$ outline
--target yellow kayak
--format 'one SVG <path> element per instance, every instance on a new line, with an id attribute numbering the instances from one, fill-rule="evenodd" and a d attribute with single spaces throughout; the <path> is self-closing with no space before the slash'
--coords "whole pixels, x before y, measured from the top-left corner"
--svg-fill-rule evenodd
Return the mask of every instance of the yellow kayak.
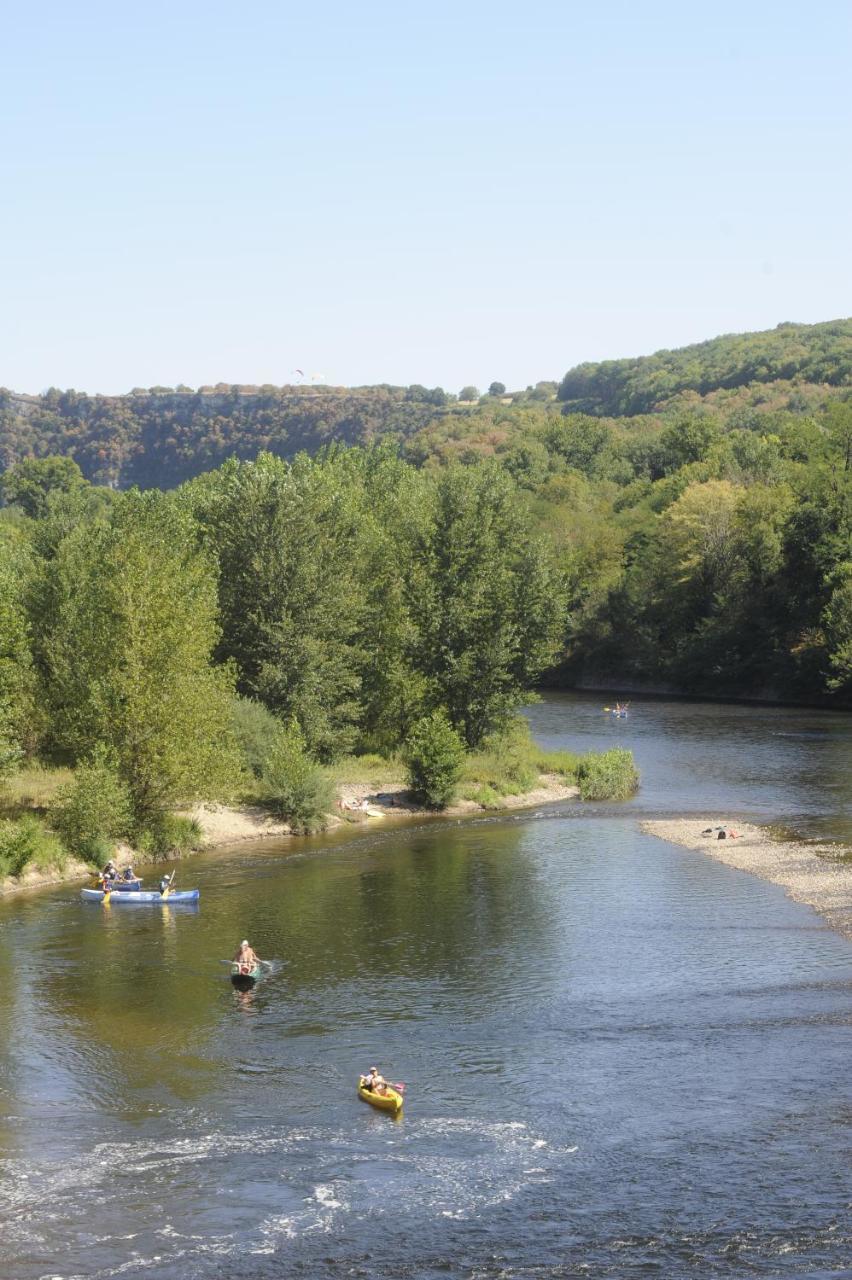
<path id="1" fill-rule="evenodd" d="M 380 1109 L 396 1114 L 403 1108 L 403 1096 L 388 1085 L 384 1093 L 376 1093 L 364 1087 L 365 1078 L 363 1074 L 359 1079 L 358 1094 L 361 1099 Z"/>

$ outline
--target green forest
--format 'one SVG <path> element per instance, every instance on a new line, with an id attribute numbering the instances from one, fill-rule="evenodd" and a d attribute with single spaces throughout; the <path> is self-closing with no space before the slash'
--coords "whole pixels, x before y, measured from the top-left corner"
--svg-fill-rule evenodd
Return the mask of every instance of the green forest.
<path id="1" fill-rule="evenodd" d="M 530 760 L 515 714 L 536 685 L 594 683 L 726 697 L 770 697 L 848 706 L 852 697 L 852 321 L 723 338 L 649 358 L 587 366 L 514 394 L 497 382 L 453 396 L 423 387 L 155 389 L 114 398 L 50 392 L 39 398 L 2 394 L 3 507 L 0 511 L 0 771 L 9 777 L 35 759 L 74 769 L 51 823 L 77 853 L 128 831 L 154 851 L 175 845 L 172 809 L 180 800 L 252 786 L 305 828 L 328 801 L 325 769 L 355 752 L 389 759 L 402 751 L 428 802 L 444 804 L 472 754 Z"/>
<path id="2" fill-rule="evenodd" d="M 0 823 L 0 874 L 16 873 L 37 854 L 56 861 L 55 837 L 80 858 L 97 862 L 122 837 L 153 857 L 192 842 L 191 820 L 173 812 L 195 798 L 258 799 L 300 831 L 322 826 L 333 805 L 334 765 L 349 758 L 357 778 L 389 765 L 406 769 L 414 790 L 429 807 L 443 808 L 467 780 L 478 803 L 531 788 L 543 766 L 576 778 L 588 794 L 600 782 L 573 757 L 543 762 L 517 712 L 560 651 L 565 615 L 564 584 L 546 535 L 537 530 L 519 487 L 499 463 L 418 470 L 383 443 L 367 449 L 336 447 L 289 462 L 264 452 L 255 461 L 230 461 L 172 491 L 113 490 L 89 484 L 71 458 L 25 459 L 4 473 L 7 504 L 0 514 L 0 777 L 14 798 L 39 761 L 68 775 L 48 807 L 49 828 L 17 813 Z M 617 787 L 632 782 L 632 765 L 627 761 Z"/>

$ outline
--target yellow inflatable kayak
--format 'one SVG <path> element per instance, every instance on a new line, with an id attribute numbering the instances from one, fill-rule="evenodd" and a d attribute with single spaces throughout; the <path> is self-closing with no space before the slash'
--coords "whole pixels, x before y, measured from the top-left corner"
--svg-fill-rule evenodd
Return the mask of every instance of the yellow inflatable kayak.
<path id="1" fill-rule="evenodd" d="M 359 1079 L 358 1094 L 361 1099 L 380 1109 L 396 1114 L 403 1108 L 403 1096 L 387 1084 L 384 1094 L 375 1092 L 364 1087 L 365 1078 L 363 1074 Z"/>

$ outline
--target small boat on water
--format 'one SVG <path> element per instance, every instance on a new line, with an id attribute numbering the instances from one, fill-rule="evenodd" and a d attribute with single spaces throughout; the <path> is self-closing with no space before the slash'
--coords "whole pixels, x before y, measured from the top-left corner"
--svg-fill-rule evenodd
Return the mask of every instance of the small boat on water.
<path id="1" fill-rule="evenodd" d="M 263 974 L 263 966 L 259 963 L 254 966 L 237 962 L 231 962 L 231 980 L 233 985 L 241 989 L 250 989 Z"/>
<path id="2" fill-rule="evenodd" d="M 403 1103 L 402 1094 L 398 1092 L 389 1085 L 385 1085 L 385 1091 L 381 1093 L 365 1088 L 366 1077 L 361 1075 L 359 1079 L 358 1096 L 364 1101 L 379 1109 L 396 1114 L 402 1109 Z"/>
<path id="3" fill-rule="evenodd" d="M 126 890 L 122 891 L 112 890 L 106 895 L 102 890 L 83 888 L 80 896 L 84 902 L 103 903 L 106 897 L 110 903 L 120 903 L 124 905 L 145 905 L 150 904 L 175 905 L 194 903 L 199 900 L 200 893 L 199 889 L 185 890 L 170 890 L 165 896 L 158 891 Z"/>
<path id="4" fill-rule="evenodd" d="M 137 878 L 132 880 L 127 880 L 121 879 L 110 882 L 110 892 L 137 892 L 142 890 L 142 883 L 141 879 Z"/>

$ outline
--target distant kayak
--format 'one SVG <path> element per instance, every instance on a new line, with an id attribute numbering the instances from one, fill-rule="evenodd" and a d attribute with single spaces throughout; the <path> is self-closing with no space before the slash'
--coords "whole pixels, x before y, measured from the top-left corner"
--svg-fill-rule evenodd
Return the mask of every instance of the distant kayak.
<path id="1" fill-rule="evenodd" d="M 106 895 L 111 903 L 119 903 L 123 905 L 170 904 L 184 904 L 197 902 L 201 893 L 198 889 L 171 891 L 165 896 L 158 891 L 112 891 L 107 895 L 101 890 L 83 888 L 81 892 L 81 899 L 87 902 L 102 903 Z"/>
<path id="2" fill-rule="evenodd" d="M 388 1085 L 383 1093 L 374 1092 L 364 1087 L 365 1078 L 363 1074 L 359 1079 L 358 1094 L 360 1098 L 377 1108 L 397 1114 L 402 1108 L 403 1104 L 403 1096 Z"/>

